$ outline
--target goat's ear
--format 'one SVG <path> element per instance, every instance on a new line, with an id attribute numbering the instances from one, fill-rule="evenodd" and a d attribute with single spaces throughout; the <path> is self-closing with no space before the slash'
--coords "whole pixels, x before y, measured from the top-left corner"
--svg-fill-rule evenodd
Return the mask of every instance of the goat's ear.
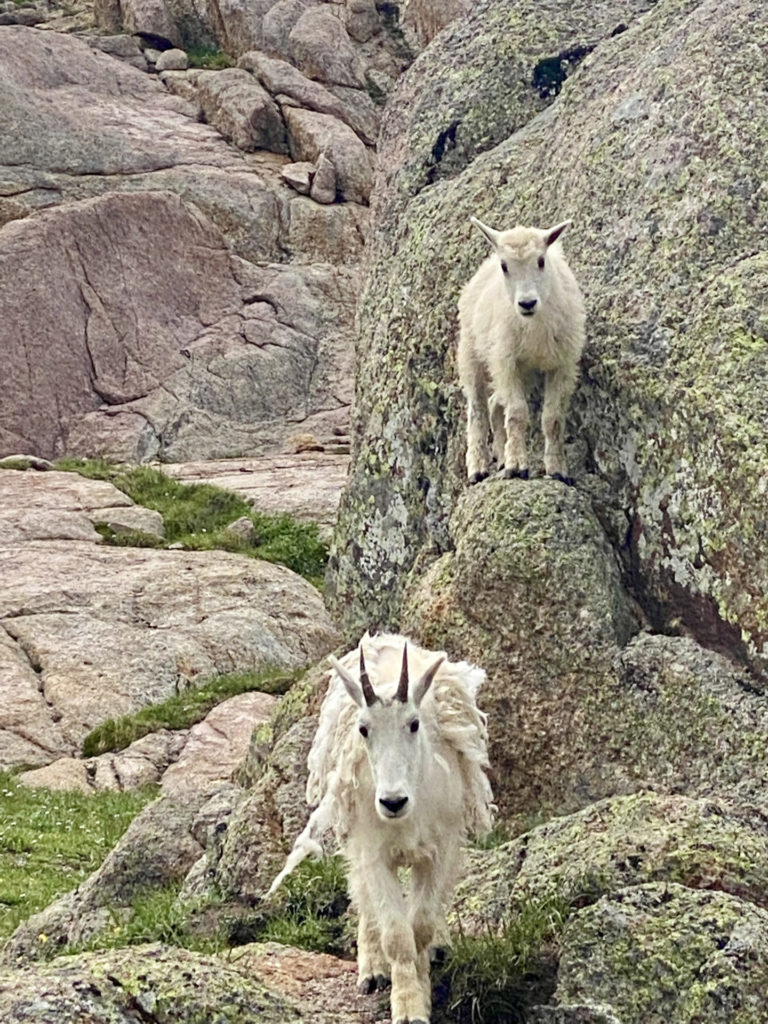
<path id="1" fill-rule="evenodd" d="M 361 686 L 358 682 L 344 666 L 333 656 L 329 655 L 328 660 L 334 670 L 341 679 L 348 693 L 353 701 L 361 708 L 365 706 L 365 702 Z"/>
<path id="2" fill-rule="evenodd" d="M 544 239 L 546 246 L 552 245 L 560 236 L 566 228 L 574 223 L 569 219 L 546 230 Z"/>
<path id="3" fill-rule="evenodd" d="M 472 216 L 469 221 L 482 232 L 494 248 L 498 248 L 498 245 L 500 233 L 492 228 L 486 225 L 478 219 Z"/>
<path id="4" fill-rule="evenodd" d="M 411 698 L 416 707 L 419 707 L 433 680 L 439 668 L 445 660 L 445 655 L 441 654 L 413 686 Z"/>

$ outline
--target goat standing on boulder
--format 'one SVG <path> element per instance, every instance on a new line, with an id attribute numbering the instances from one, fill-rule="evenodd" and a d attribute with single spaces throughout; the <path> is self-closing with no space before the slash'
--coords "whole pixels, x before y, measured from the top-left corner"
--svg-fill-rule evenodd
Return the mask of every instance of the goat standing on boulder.
<path id="1" fill-rule="evenodd" d="M 582 294 L 561 250 L 559 239 L 570 220 L 545 230 L 519 226 L 507 231 L 496 231 L 473 217 L 470 221 L 482 231 L 494 249 L 462 291 L 459 301 L 460 338 L 457 357 L 460 381 L 468 404 L 467 445 L 467 469 L 470 484 L 488 477 L 490 462 L 488 436 L 492 431 L 494 454 L 505 478 L 528 478 L 529 468 L 525 437 L 529 414 L 527 398 L 528 380 L 533 370 L 546 375 L 541 425 L 545 440 L 544 463 L 546 473 L 569 484 L 564 449 L 565 418 L 578 373 L 578 365 L 585 339 L 585 314 Z"/>
<path id="2" fill-rule="evenodd" d="M 488 766 L 486 720 L 474 700 L 486 673 L 466 662 L 450 663 L 444 653 L 428 652 L 398 635 L 367 636 L 340 661 L 330 658 L 333 669 L 308 763 L 307 801 L 317 806 L 267 895 L 308 855 L 322 856 L 321 837 L 331 827 L 348 864 L 350 895 L 358 913 L 358 988 L 364 994 L 383 989 L 392 977 L 391 1012 L 395 1024 L 428 1024 L 431 1007 L 429 948 L 445 934 L 443 905 L 451 891 L 458 865 L 460 846 L 469 831 L 486 832 L 491 824 L 492 796 L 485 770 Z M 412 869 L 408 897 L 404 899 L 397 873 L 403 866 Z"/>

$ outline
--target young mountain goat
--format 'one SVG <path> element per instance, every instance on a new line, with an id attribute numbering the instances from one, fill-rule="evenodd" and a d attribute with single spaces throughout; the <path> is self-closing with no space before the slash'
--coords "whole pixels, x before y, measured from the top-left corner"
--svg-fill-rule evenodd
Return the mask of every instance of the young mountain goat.
<path id="1" fill-rule="evenodd" d="M 320 714 L 319 726 L 308 759 L 307 801 L 317 805 L 268 895 L 275 891 L 285 876 L 309 855 L 322 856 L 321 837 L 331 827 L 348 864 L 350 895 L 359 915 L 358 940 L 358 989 L 365 994 L 385 988 L 391 976 L 391 1015 L 395 1024 L 429 1024 L 431 1001 L 429 948 L 446 933 L 442 907 L 452 888 L 462 841 L 469 831 L 486 832 L 491 825 L 492 795 L 484 769 L 488 768 L 486 718 L 476 705 L 475 696 L 486 675 L 466 662 L 450 663 L 445 654 L 426 651 L 398 635 L 365 636 L 358 647 L 339 660 L 328 658 L 334 668 Z M 409 894 L 405 900 L 398 879 L 398 868 L 411 868 Z"/>
<path id="2" fill-rule="evenodd" d="M 476 483 L 488 476 L 490 461 L 488 434 L 492 431 L 494 455 L 505 477 L 528 478 L 529 468 L 525 437 L 529 414 L 526 394 L 531 371 L 543 371 L 545 379 L 542 425 L 545 443 L 544 464 L 546 473 L 569 484 L 564 449 L 565 415 L 574 388 L 585 337 L 585 315 L 582 294 L 557 241 L 570 220 L 545 230 L 518 226 L 508 231 L 496 231 L 473 217 L 470 221 L 480 229 L 495 249 L 461 291 L 459 302 L 460 337 L 457 356 L 459 375 L 468 406 L 466 466 L 470 483 Z"/>

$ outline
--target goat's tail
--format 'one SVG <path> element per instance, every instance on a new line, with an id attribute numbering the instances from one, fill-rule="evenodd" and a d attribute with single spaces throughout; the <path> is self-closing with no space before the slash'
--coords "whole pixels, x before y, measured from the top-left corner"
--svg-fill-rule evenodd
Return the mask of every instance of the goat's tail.
<path id="1" fill-rule="evenodd" d="M 275 878 L 266 894 L 265 898 L 270 898 L 277 890 L 285 878 L 290 875 L 307 857 L 322 858 L 324 852 L 320 840 L 331 824 L 331 813 L 334 801 L 334 795 L 330 786 L 319 805 L 312 813 L 304 830 L 297 838 L 283 868 Z"/>

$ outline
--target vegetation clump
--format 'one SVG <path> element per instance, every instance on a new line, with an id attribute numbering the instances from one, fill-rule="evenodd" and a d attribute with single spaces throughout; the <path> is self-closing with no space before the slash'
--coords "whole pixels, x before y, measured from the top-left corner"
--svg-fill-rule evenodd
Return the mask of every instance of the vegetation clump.
<path id="1" fill-rule="evenodd" d="M 239 495 L 209 484 L 183 484 L 153 467 L 118 465 L 102 459 L 61 459 L 55 465 L 59 470 L 76 472 L 88 478 L 108 481 L 131 498 L 136 504 L 158 511 L 163 517 L 165 537 L 161 539 L 139 531 L 117 533 L 102 523 L 97 528 L 107 543 L 123 546 L 160 547 L 180 547 L 185 550 L 208 550 L 221 549 L 282 564 L 320 587 L 328 556 L 327 546 L 318 536 L 317 524 L 299 522 L 288 514 L 270 515 L 256 511 Z M 254 530 L 249 538 L 226 529 L 235 521 L 244 518 L 250 520 Z"/>
<path id="2" fill-rule="evenodd" d="M 452 943 L 449 956 L 438 972 L 433 970 L 436 1021 L 463 1024 L 522 1024 L 525 1019 L 525 1008 L 535 1002 L 546 1002 L 551 995 L 554 986 L 557 940 L 575 903 L 560 894 L 552 894 L 517 905 L 500 927 L 479 935 L 460 934 Z"/>
<path id="3" fill-rule="evenodd" d="M 235 66 L 235 60 L 229 55 L 213 46 L 201 46 L 187 48 L 188 63 L 190 68 L 202 68 L 208 70 L 220 70 Z"/>
<path id="4" fill-rule="evenodd" d="M 160 703 L 146 706 L 135 713 L 102 722 L 85 737 L 82 749 L 83 758 L 123 749 L 144 736 L 161 729 L 175 730 L 186 729 L 203 719 L 218 704 L 231 697 L 253 690 L 277 695 L 285 693 L 302 672 L 287 673 L 281 670 L 270 669 L 261 671 L 250 671 L 219 676 L 177 694 Z"/>
<path id="5" fill-rule="evenodd" d="M 260 913 L 232 921 L 228 927 L 229 941 L 234 946 L 256 941 L 272 941 L 313 951 L 349 955 L 352 944 L 347 912 L 349 905 L 346 875 L 343 859 L 337 855 L 303 862 L 283 885 L 280 896 L 271 907 L 267 903 Z"/>

